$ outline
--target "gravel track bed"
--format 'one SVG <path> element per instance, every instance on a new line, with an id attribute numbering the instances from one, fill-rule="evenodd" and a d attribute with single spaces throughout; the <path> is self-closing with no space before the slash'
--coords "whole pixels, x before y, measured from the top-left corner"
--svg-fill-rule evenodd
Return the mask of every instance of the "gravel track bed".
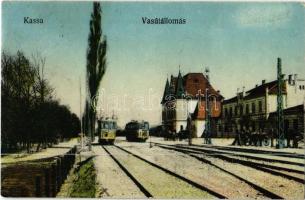
<path id="1" fill-rule="evenodd" d="M 107 149 L 112 155 L 118 159 L 121 163 L 153 196 L 155 198 L 214 198 L 206 192 L 196 188 L 189 184 L 156 168 L 137 158 L 117 148 L 112 146 L 108 146 Z"/>
<path id="2" fill-rule="evenodd" d="M 227 157 L 237 158 L 237 159 L 246 161 L 250 161 L 255 163 L 264 164 L 268 165 L 272 167 L 272 166 L 281 167 L 285 168 L 290 169 L 301 171 L 305 172 L 304 171 L 304 167 L 300 166 L 293 165 L 282 163 L 271 162 L 258 160 L 255 160 L 243 157 L 238 156 L 224 155 Z M 303 175 L 299 174 L 300 176 L 304 178 L 304 173 Z"/>
<path id="3" fill-rule="evenodd" d="M 305 182 L 305 176 L 304 174 L 300 174 L 292 172 L 289 172 L 281 170 L 275 169 L 271 169 L 274 171 L 282 173 L 287 175 L 301 179 L 303 179 L 304 181 L 302 182 Z M 272 168 L 267 168 L 270 169 Z"/>
<path id="4" fill-rule="evenodd" d="M 210 151 L 221 154 L 223 153 L 232 153 L 235 155 L 233 156 L 243 155 L 250 156 L 256 158 L 264 158 L 274 160 L 279 160 L 293 162 L 297 163 L 304 164 L 304 159 L 294 158 L 285 157 L 270 155 L 262 154 L 258 154 L 252 155 L 254 154 L 244 152 L 240 152 L 224 150 L 214 149 L 202 147 L 195 146 L 191 146 L 192 149 L 196 149 L 200 150 L 201 149 Z M 189 147 L 184 145 L 181 147 L 187 148 Z M 285 163 L 281 163 L 281 165 L 283 164 Z M 227 155 L 229 154 L 225 154 Z"/>
<path id="5" fill-rule="evenodd" d="M 268 190 L 274 193 L 287 199 L 304 199 L 304 185 L 300 183 L 277 176 L 264 172 L 256 170 L 252 168 L 238 164 L 232 163 L 227 162 L 219 159 L 204 155 L 200 155 L 196 154 L 198 156 L 203 158 L 224 169 L 240 176 L 247 180 Z"/>
<path id="6" fill-rule="evenodd" d="M 160 165 L 180 175 L 192 180 L 213 190 L 230 198 L 265 198 L 259 192 L 244 182 L 212 166 L 203 163 L 182 153 L 162 149 L 158 147 L 149 148 L 149 144 L 137 143 L 132 143 L 132 145 L 128 143 L 120 143 L 119 147 L 120 146 L 135 154 L 140 156 L 150 161 Z"/>
<path id="7" fill-rule="evenodd" d="M 146 198 L 145 196 L 139 189 L 135 184 L 122 170 L 105 151 L 101 146 L 93 146 L 93 150 L 96 156 L 94 159 L 94 162 L 97 173 L 97 180 L 99 192 L 99 197 L 114 198 Z"/>
<path id="8" fill-rule="evenodd" d="M 303 159 L 304 152 L 300 152 L 300 149 L 294 149 L 298 152 L 293 152 L 285 151 L 287 152 L 277 149 L 267 150 L 257 149 L 258 147 L 254 148 L 256 149 L 250 148 L 245 148 L 245 146 L 231 146 L 233 145 L 226 146 L 204 145 L 206 144 L 202 145 L 195 145 L 193 146 L 204 147 L 209 148 L 222 150 L 226 151 L 241 152 L 256 154 L 261 154 L 275 156 L 288 157 L 292 157 L 300 159 Z M 262 146 L 261 148 L 263 148 Z M 289 150 L 291 150 L 290 148 Z"/>

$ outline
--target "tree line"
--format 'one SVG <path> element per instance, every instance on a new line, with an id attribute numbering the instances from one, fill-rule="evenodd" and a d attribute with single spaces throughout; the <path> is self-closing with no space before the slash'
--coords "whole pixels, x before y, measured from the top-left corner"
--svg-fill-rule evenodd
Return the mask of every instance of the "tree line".
<path id="1" fill-rule="evenodd" d="M 34 148 L 35 151 L 51 146 L 59 141 L 57 139 L 64 139 L 76 137 L 80 130 L 80 120 L 75 114 L 70 111 L 69 107 L 60 104 L 59 100 L 55 99 L 54 93 L 54 89 L 44 76 L 45 59 L 38 54 L 32 55 L 31 59 L 27 58 L 23 52 L 19 51 L 15 54 L 10 54 L 6 52 L 2 52 L 2 57 L 1 62 L 2 66 L 1 95 L 1 106 L 2 111 L 1 118 L 1 149 L 3 153 L 17 151 L 25 149 L 29 152 Z"/>

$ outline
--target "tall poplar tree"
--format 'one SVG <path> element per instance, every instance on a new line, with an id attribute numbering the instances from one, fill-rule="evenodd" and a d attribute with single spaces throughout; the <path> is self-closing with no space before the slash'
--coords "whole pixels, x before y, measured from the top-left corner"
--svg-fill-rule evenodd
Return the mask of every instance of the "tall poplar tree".
<path id="1" fill-rule="evenodd" d="M 91 142 L 90 143 L 90 151 L 91 149 L 91 143 L 94 139 L 95 124 L 96 118 L 96 106 L 98 99 L 98 92 L 100 84 L 106 69 L 106 55 L 107 45 L 106 38 L 102 36 L 101 19 L 102 21 L 101 14 L 101 6 L 99 2 L 93 2 L 93 11 L 91 15 L 90 26 L 90 31 L 88 39 L 87 60 L 86 70 L 87 92 L 87 99 L 86 105 L 90 105 L 86 110 L 86 116 L 85 116 L 87 123 L 87 128 L 86 133 L 90 138 Z"/>

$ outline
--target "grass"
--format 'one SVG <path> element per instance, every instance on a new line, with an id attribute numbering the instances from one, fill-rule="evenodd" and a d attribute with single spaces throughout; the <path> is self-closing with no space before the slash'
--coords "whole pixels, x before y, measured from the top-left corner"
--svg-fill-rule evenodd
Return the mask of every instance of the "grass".
<path id="1" fill-rule="evenodd" d="M 79 167 L 75 170 L 75 174 L 76 176 L 71 189 L 70 197 L 80 197 L 93 198 L 95 197 L 96 189 L 96 172 L 94 166 L 93 159 L 89 159 L 87 160 L 82 162 Z"/>

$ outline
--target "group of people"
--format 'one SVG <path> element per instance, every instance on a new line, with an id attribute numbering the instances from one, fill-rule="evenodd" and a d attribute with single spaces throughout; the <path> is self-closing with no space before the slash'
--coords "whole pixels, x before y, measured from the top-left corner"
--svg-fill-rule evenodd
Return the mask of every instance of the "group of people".
<path id="1" fill-rule="evenodd" d="M 186 129 L 184 131 L 183 129 L 178 132 L 175 131 L 177 130 L 173 130 L 167 127 L 162 127 L 162 135 L 163 135 L 165 140 L 174 140 L 174 141 L 178 139 L 181 140 L 189 138 L 189 135 L 190 131 Z"/>
<path id="2" fill-rule="evenodd" d="M 274 139 L 278 138 L 278 135 L 276 131 L 272 129 L 270 129 L 268 133 L 262 130 L 256 131 L 244 130 L 238 131 L 237 129 L 235 139 L 232 144 L 233 145 L 237 145 L 241 146 L 245 145 L 262 146 L 269 146 L 271 142 L 271 147 L 275 146 L 274 145 Z M 298 148 L 298 143 L 303 137 L 303 135 L 297 132 L 298 131 L 289 130 L 285 132 L 284 137 L 287 143 L 286 147 L 291 148 L 289 147 Z"/>

